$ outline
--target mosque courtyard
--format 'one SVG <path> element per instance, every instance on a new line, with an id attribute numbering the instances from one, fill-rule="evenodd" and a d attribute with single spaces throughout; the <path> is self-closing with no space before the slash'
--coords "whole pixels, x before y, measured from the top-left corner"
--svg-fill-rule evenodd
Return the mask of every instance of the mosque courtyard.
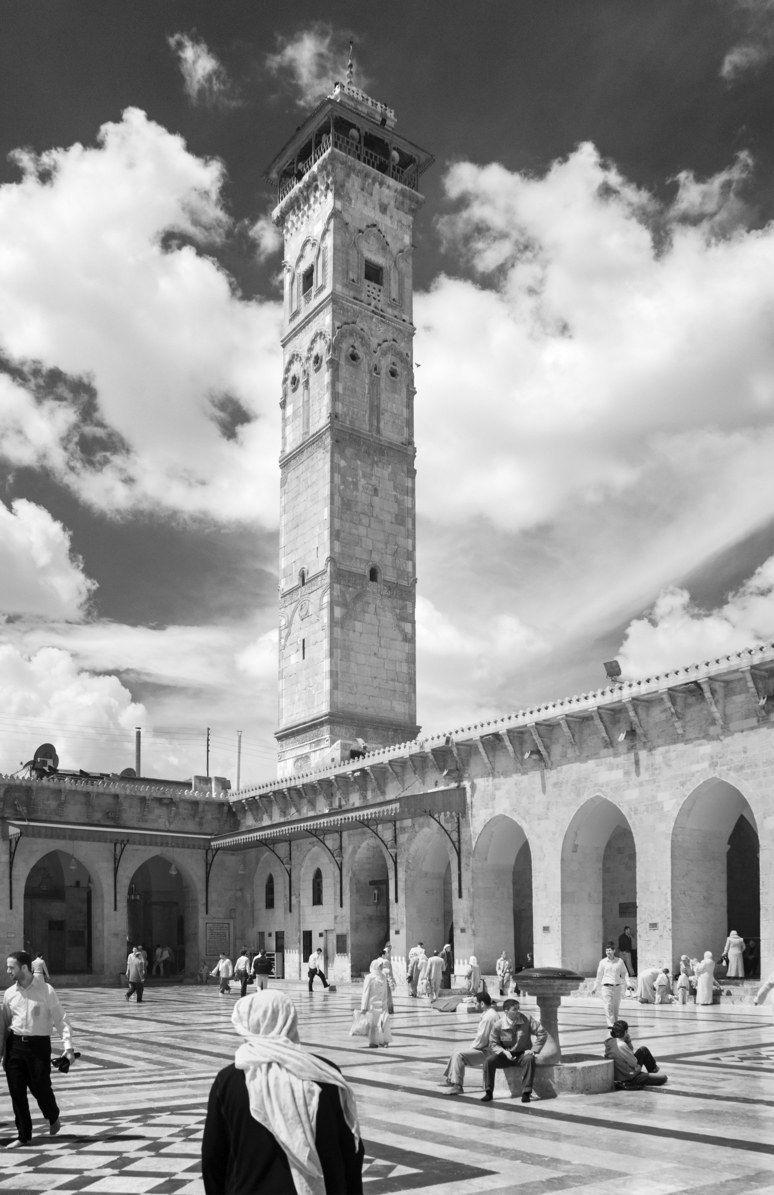
<path id="1" fill-rule="evenodd" d="M 743 1190 L 774 1193 L 774 1006 L 642 1006 L 630 999 L 621 1006 L 636 1045 L 647 1043 L 670 1078 L 666 1088 L 583 1097 L 566 1095 L 525 1105 L 509 1098 L 503 1075 L 498 1075 L 493 1104 L 480 1104 L 480 1071 L 469 1071 L 464 1097 L 448 1097 L 438 1081 L 449 1050 L 471 1040 L 477 1017 L 435 1013 L 424 1001 L 398 996 L 391 1047 L 374 1052 L 348 1034 L 353 1007 L 359 1006 L 359 987 L 309 994 L 301 984 L 286 983 L 299 1009 L 303 1045 L 339 1064 L 355 1089 L 366 1150 L 365 1188 L 371 1195 L 407 1191 L 447 1195 L 476 1192 L 486 1195 L 528 1188 L 531 1193 L 569 1191 L 647 1193 Z M 0 1153 L 0 1191 L 67 1191 L 193 1195 L 202 1191 L 199 1157 L 208 1090 L 217 1070 L 232 1060 L 237 1040 L 229 1020 L 235 996 L 226 997 L 210 986 L 148 986 L 143 1005 L 127 1004 L 120 988 L 58 988 L 82 1056 L 68 1075 L 53 1074 L 64 1126 L 59 1136 L 51 1139 L 34 1103 L 32 1145 Z M 600 1054 L 605 1032 L 601 1003 L 591 999 L 569 998 L 559 1011 L 563 1053 Z M 16 1137 L 6 1093 L 0 1130 L 0 1146 Z"/>

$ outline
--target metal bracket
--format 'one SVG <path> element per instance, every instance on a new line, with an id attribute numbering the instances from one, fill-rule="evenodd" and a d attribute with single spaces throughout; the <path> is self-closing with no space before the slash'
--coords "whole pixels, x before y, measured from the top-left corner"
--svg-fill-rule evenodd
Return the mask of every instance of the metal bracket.
<path id="1" fill-rule="evenodd" d="M 364 827 L 377 837 L 385 848 L 393 863 L 394 875 L 395 904 L 399 904 L 398 891 L 398 858 L 397 835 L 397 824 L 395 820 L 392 821 L 395 845 L 393 849 L 377 829 L 369 822 L 363 819 L 357 819 Z"/>
<path id="2" fill-rule="evenodd" d="M 341 829 L 339 832 L 339 860 L 324 840 L 324 834 L 319 833 L 310 827 L 306 827 L 308 833 L 314 837 L 329 853 L 339 873 L 339 907 L 343 909 L 343 839 Z"/>
<path id="3" fill-rule="evenodd" d="M 287 863 L 268 842 L 263 842 L 259 844 L 269 850 L 277 859 L 283 868 L 288 880 L 288 911 L 292 913 L 292 840 L 288 839 L 288 859 Z"/>
<path id="4" fill-rule="evenodd" d="M 209 911 L 209 890 L 210 876 L 213 864 L 220 848 L 205 847 L 205 914 L 208 915 Z"/>
<path id="5" fill-rule="evenodd" d="M 113 909 L 117 912 L 117 880 L 118 872 L 123 855 L 128 844 L 128 840 L 117 840 L 113 842 L 113 872 L 114 894 L 114 902 Z"/>
<path id="6" fill-rule="evenodd" d="M 457 858 L 458 884 L 458 898 L 462 899 L 462 873 L 461 850 L 461 819 L 459 813 L 453 815 L 456 820 L 456 842 L 455 839 L 440 819 L 440 816 L 428 810 L 424 810 L 424 814 L 434 820 L 447 836 L 455 851 Z"/>
<path id="7" fill-rule="evenodd" d="M 14 837 L 9 836 L 9 909 L 13 910 L 13 873 L 15 856 L 22 834 L 21 829 Z"/>

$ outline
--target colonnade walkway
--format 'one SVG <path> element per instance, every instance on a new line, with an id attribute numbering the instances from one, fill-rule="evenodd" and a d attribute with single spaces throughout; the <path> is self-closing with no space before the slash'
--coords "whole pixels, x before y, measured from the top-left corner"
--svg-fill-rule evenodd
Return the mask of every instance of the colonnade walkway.
<path id="1" fill-rule="evenodd" d="M 670 1080 L 665 1088 L 520 1103 L 509 1098 L 503 1076 L 498 1074 L 494 1103 L 480 1104 L 480 1071 L 469 1071 L 464 1096 L 450 1098 L 438 1084 L 448 1051 L 471 1040 L 477 1017 L 435 1013 L 424 1000 L 397 997 L 392 1046 L 376 1051 L 348 1035 L 353 1007 L 359 1005 L 358 987 L 308 994 L 300 984 L 276 984 L 291 991 L 298 1008 L 303 1044 L 340 1065 L 356 1091 L 366 1152 L 365 1185 L 369 1195 L 407 1191 L 441 1195 L 493 1195 L 523 1188 L 533 1194 L 575 1191 L 657 1195 L 681 1192 L 774 1191 L 774 1008 L 642 1006 L 630 1000 L 621 1007 L 636 1044 L 649 1044 Z M 208 1091 L 216 1071 L 232 1060 L 237 1041 L 229 1020 L 235 996 L 220 996 L 216 986 L 148 987 L 143 1005 L 127 1004 L 120 989 L 58 989 L 82 1056 L 68 1075 L 53 1074 L 62 1116 L 62 1132 L 51 1139 L 34 1103 L 32 1145 L 0 1153 L 0 1192 L 71 1191 L 196 1195 L 202 1191 L 199 1152 Z M 569 998 L 559 1012 L 564 1053 L 600 1054 L 606 1031 L 600 1002 Z M 0 1105 L 0 1146 L 16 1137 L 4 1082 Z"/>

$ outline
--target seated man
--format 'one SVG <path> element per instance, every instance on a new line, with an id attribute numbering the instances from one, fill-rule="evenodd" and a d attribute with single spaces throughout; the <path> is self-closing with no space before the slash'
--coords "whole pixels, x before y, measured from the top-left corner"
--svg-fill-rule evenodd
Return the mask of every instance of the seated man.
<path id="1" fill-rule="evenodd" d="M 537 1020 L 520 1012 L 519 1002 L 508 998 L 503 1005 L 505 1020 L 493 1027 L 490 1039 L 491 1052 L 482 1065 L 485 1093 L 481 1098 L 485 1103 L 492 1100 L 496 1070 L 517 1067 L 521 1073 L 521 1099 L 523 1103 L 529 1102 L 531 1097 L 536 1058 L 547 1041 L 547 1032 Z"/>
<path id="2" fill-rule="evenodd" d="M 605 1057 L 614 1061 L 614 1085 L 616 1090 L 630 1090 L 648 1086 L 661 1086 L 667 1082 L 667 1076 L 658 1072 L 659 1068 L 649 1049 L 641 1047 L 634 1052 L 628 1030 L 628 1022 L 619 1019 L 615 1021 L 610 1031 L 611 1036 L 605 1041 Z"/>
<path id="3" fill-rule="evenodd" d="M 462 1095 L 465 1066 L 481 1066 L 491 1052 L 490 1039 L 492 1029 L 500 1022 L 500 1014 L 492 1004 L 492 1000 L 488 993 L 481 991 L 476 998 L 482 1013 L 477 1029 L 476 1036 L 468 1050 L 453 1053 L 444 1072 L 444 1085 L 449 1085 L 448 1095 Z"/>

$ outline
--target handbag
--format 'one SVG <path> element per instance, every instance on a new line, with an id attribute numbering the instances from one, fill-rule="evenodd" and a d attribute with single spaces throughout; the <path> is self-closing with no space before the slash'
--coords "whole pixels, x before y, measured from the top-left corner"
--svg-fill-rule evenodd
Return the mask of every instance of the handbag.
<path id="1" fill-rule="evenodd" d="M 353 1009 L 353 1021 L 349 1033 L 350 1036 L 368 1036 L 370 1024 L 368 1014 L 358 1009 Z"/>

